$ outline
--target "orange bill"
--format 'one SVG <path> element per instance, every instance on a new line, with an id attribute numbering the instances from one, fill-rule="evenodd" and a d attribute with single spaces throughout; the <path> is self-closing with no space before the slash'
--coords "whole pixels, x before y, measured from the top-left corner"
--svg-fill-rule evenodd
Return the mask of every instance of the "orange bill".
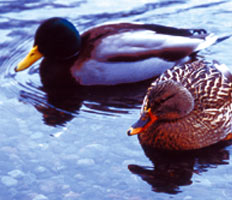
<path id="1" fill-rule="evenodd" d="M 147 111 L 142 113 L 140 118 L 136 123 L 132 125 L 130 129 L 129 129 L 127 133 L 128 133 L 129 137 L 130 136 L 142 133 L 145 130 L 159 118 L 153 114 L 152 113 L 150 107 Z"/>

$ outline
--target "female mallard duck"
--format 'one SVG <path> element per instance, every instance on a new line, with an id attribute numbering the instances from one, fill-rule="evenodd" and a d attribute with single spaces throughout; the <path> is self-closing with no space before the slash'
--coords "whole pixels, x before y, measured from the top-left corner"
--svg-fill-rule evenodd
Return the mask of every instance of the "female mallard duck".
<path id="1" fill-rule="evenodd" d="M 64 76 L 68 76 L 80 85 L 113 85 L 127 83 L 137 82 L 149 79 L 160 74 L 177 63 L 185 61 L 188 56 L 202 49 L 207 47 L 215 42 L 217 38 L 211 34 L 206 33 L 206 31 L 201 29 L 179 29 L 157 25 L 145 24 L 121 23 L 104 25 L 93 28 L 87 31 L 80 36 L 74 25 L 65 19 L 61 18 L 51 18 L 42 23 L 36 31 L 34 45 L 32 49 L 23 61 L 19 63 L 15 70 L 20 71 L 27 68 L 43 56 L 51 61 L 63 62 L 72 59 L 73 63 L 68 67 L 63 67 L 59 70 L 60 65 L 46 66 L 46 69 L 40 69 L 40 75 L 55 77 L 51 80 L 57 80 L 61 82 Z"/>
<path id="2" fill-rule="evenodd" d="M 176 66 L 172 69 L 168 70 L 152 83 L 145 96 L 141 112 L 141 117 L 128 131 L 128 135 L 139 134 L 140 143 L 143 145 L 161 149 L 172 150 L 189 150 L 202 148 L 216 143 L 222 140 L 227 140 L 231 139 L 232 123 L 232 76 L 225 65 L 221 65 L 215 62 L 211 63 L 204 61 L 197 61 L 190 64 Z"/>

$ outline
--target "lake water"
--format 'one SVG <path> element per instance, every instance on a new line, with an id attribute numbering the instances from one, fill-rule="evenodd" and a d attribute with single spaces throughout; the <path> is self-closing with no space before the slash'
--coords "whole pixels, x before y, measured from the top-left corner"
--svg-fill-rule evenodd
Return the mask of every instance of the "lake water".
<path id="1" fill-rule="evenodd" d="M 14 67 L 25 55 L 32 46 L 34 33 L 41 21 L 49 17 L 58 16 L 64 17 L 73 22 L 80 32 L 101 23 L 118 21 L 150 23 L 154 23 L 185 28 L 202 28 L 221 36 L 232 34 L 232 2 L 228 0 L 178 0 L 174 1 L 162 0 L 103 0 L 71 0 L 67 1 L 55 0 L 30 0 L 26 1 L 6 0 L 0 0 L 0 130 L 0 199 L 15 200 L 62 200 L 91 199 L 148 200 L 152 199 L 161 200 L 173 199 L 180 200 L 207 200 L 211 199 L 218 200 L 232 199 L 232 146 L 218 145 L 190 155 L 169 155 L 144 153 L 136 137 L 128 137 L 125 130 L 138 118 L 142 99 L 147 87 L 147 83 L 118 88 L 96 88 L 75 93 L 57 94 L 44 92 L 41 88 L 40 78 L 38 74 L 39 61 L 31 69 L 15 74 Z M 199 55 L 210 60 L 214 59 L 226 64 L 232 71 L 232 58 L 231 54 L 232 40 L 231 38 L 200 52 Z"/>

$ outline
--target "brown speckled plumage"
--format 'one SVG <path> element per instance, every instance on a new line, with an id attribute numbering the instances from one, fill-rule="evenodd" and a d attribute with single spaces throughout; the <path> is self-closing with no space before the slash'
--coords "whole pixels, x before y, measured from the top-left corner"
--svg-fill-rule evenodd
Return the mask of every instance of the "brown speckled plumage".
<path id="1" fill-rule="evenodd" d="M 194 108 L 188 113 L 176 118 L 170 119 L 164 117 L 156 121 L 142 132 L 139 135 L 139 139 L 141 144 L 163 149 L 172 150 L 186 150 L 203 148 L 218 142 L 226 138 L 229 133 L 231 133 L 232 117 L 232 75 L 227 69 L 225 65 L 221 65 L 215 62 L 197 61 L 193 63 L 181 66 L 177 66 L 165 72 L 156 80 L 152 84 L 143 102 L 142 113 L 146 111 L 150 107 L 151 111 L 155 105 L 151 104 L 155 97 L 152 96 L 157 87 L 167 81 L 171 80 L 181 85 L 191 93 L 194 101 Z M 177 103 L 176 107 L 180 106 L 177 99 Z M 156 107 L 160 102 L 156 103 Z"/>

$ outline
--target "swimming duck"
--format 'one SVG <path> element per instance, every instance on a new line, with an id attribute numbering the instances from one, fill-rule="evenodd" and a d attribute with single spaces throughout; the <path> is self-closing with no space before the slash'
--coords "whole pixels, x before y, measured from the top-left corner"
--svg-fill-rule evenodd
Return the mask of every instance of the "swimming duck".
<path id="1" fill-rule="evenodd" d="M 203 148 L 216 143 L 222 140 L 227 140 L 231 139 L 232 119 L 232 76 L 227 67 L 216 62 L 196 61 L 191 64 L 187 64 L 180 66 L 176 66 L 168 70 L 152 83 L 148 90 L 143 102 L 140 119 L 128 130 L 128 135 L 133 135 L 138 134 L 140 142 L 143 145 L 160 149 L 171 150 L 190 150 Z"/>
<path id="2" fill-rule="evenodd" d="M 183 62 L 192 54 L 213 44 L 217 39 L 216 35 L 208 34 L 204 29 L 181 29 L 150 24 L 122 23 L 108 24 L 95 27 L 88 30 L 80 35 L 72 23 L 62 18 L 55 17 L 45 21 L 40 25 L 35 34 L 34 44 L 32 49 L 22 62 L 20 62 L 15 69 L 16 72 L 21 71 L 29 67 L 36 61 L 42 57 L 58 63 L 70 60 L 74 62 L 68 67 L 63 67 L 58 70 L 59 66 L 48 67 L 47 65 L 45 69 L 40 70 L 40 75 L 50 76 L 54 76 L 53 80 L 58 80 L 62 82 L 62 77 L 66 76 L 80 85 L 115 85 L 119 84 L 137 82 L 152 78 L 163 73 L 166 69 L 174 66 L 175 64 Z"/>

